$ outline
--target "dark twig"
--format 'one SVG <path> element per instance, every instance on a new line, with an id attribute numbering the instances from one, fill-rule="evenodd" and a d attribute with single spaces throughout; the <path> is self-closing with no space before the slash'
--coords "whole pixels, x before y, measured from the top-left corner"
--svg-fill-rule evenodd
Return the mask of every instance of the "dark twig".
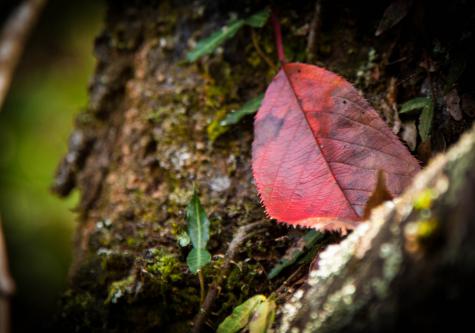
<path id="1" fill-rule="evenodd" d="M 258 221 L 239 227 L 234 235 L 225 255 L 223 265 L 221 269 L 221 274 L 218 275 L 211 285 L 206 296 L 204 301 L 201 306 L 199 313 L 195 316 L 193 327 L 191 333 L 200 333 L 213 304 L 220 292 L 222 283 L 226 279 L 233 261 L 241 244 L 255 235 L 260 231 L 257 228 L 268 223 L 267 221 Z"/>
<path id="2" fill-rule="evenodd" d="M 8 261 L 5 241 L 3 235 L 2 223 L 0 217 L 0 333 L 8 333 L 10 330 L 10 307 L 9 298 L 13 293 L 15 289 L 15 285 L 8 268 Z"/>
<path id="3" fill-rule="evenodd" d="M 40 13 L 47 0 L 25 0 L 22 4 L 17 7 L 7 20 L 2 30 L 0 38 L 0 111 L 2 107 L 12 80 L 13 74 L 20 58 L 29 34 L 34 26 Z"/>
<path id="4" fill-rule="evenodd" d="M 303 275 L 302 271 L 307 266 L 303 265 L 298 266 L 293 273 L 273 292 L 271 294 L 269 297 L 273 297 L 275 299 L 279 301 L 286 301 L 285 297 L 291 295 L 294 290 L 294 289 L 291 284 L 294 279 L 301 274 Z"/>
<path id="5" fill-rule="evenodd" d="M 312 20 L 310 24 L 308 37 L 307 42 L 307 50 L 306 48 L 307 56 L 307 61 L 310 62 L 315 59 L 316 43 L 318 39 L 320 33 L 321 23 L 321 0 L 317 0 L 315 4 L 315 8 L 314 13 Z"/>

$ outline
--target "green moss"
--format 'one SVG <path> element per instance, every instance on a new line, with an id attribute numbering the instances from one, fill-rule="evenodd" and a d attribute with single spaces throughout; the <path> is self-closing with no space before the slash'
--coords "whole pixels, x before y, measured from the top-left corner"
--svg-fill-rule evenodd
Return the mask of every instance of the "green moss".
<path id="1" fill-rule="evenodd" d="M 105 303 L 110 303 L 117 303 L 118 299 L 122 298 L 125 295 L 131 292 L 134 284 L 135 280 L 134 276 L 130 276 L 126 278 L 112 283 L 111 284 L 109 288 L 107 300 L 106 298 Z"/>
<path id="2" fill-rule="evenodd" d="M 212 142 L 214 142 L 219 136 L 223 134 L 228 130 L 228 126 L 223 126 L 220 124 L 221 122 L 227 114 L 227 110 L 221 109 L 216 114 L 216 115 L 209 125 L 208 124 L 207 129 L 208 139 Z"/>
<path id="3" fill-rule="evenodd" d="M 128 247 L 134 247 L 138 245 L 139 243 L 140 242 L 136 239 L 132 237 L 128 237 L 130 238 L 127 238 L 127 243 Z"/>
<path id="4" fill-rule="evenodd" d="M 230 313 L 234 307 L 240 304 L 248 298 L 256 293 L 268 293 L 267 289 L 268 285 L 262 281 L 262 277 L 266 282 L 267 280 L 261 269 L 260 265 L 243 261 L 236 261 L 224 283 L 222 297 L 219 303 L 221 304 L 219 312 L 216 313 L 219 315 L 226 315 Z M 215 268 L 215 274 L 220 274 L 220 270 Z"/>
<path id="5" fill-rule="evenodd" d="M 180 262 L 175 255 L 168 253 L 158 249 L 153 249 L 152 252 L 153 257 L 147 260 L 146 271 L 154 275 L 163 283 L 175 283 L 183 279 L 183 273 L 184 263 Z"/>
<path id="6" fill-rule="evenodd" d="M 232 290 L 238 286 L 242 283 L 242 262 L 238 263 L 237 264 L 235 268 L 231 270 L 226 281 L 226 287 L 228 290 Z"/>

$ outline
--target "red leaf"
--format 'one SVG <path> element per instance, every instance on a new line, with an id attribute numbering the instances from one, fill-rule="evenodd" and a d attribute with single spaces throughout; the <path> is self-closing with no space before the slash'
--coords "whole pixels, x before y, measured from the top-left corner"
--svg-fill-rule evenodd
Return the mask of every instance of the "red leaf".
<path id="1" fill-rule="evenodd" d="M 258 191 L 269 216 L 281 222 L 327 230 L 353 228 L 361 218 L 368 199 L 376 185 L 378 170 L 383 171 L 390 193 L 394 196 L 400 194 L 420 167 L 417 161 L 352 85 L 341 77 L 320 67 L 297 63 L 284 64 L 266 91 L 265 97 L 255 119 L 253 150 L 253 172 Z"/>

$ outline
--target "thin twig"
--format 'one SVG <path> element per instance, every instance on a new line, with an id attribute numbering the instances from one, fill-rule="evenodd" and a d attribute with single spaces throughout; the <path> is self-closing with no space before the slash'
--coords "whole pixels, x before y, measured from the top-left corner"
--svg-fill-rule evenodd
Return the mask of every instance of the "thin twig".
<path id="1" fill-rule="evenodd" d="M 306 265 L 301 265 L 281 284 L 274 292 L 273 291 L 269 297 L 271 297 L 277 300 L 283 297 L 278 295 L 282 295 L 285 290 L 285 289 L 289 287 L 291 282 L 295 277 L 299 275 L 305 266 Z M 288 295 L 291 292 L 287 292 Z"/>
<path id="2" fill-rule="evenodd" d="M 15 285 L 8 268 L 8 260 L 5 241 L 3 235 L 2 222 L 0 217 L 0 333 L 8 333 L 10 330 L 10 306 L 9 297 L 13 294 L 15 289 Z"/>
<path id="3" fill-rule="evenodd" d="M 47 0 L 25 0 L 22 4 L 17 7 L 7 20 L 2 30 L 0 38 L 0 111 L 2 107 L 12 80 L 13 74 L 18 63 L 29 35 L 36 22 L 39 15 Z"/>
<path id="4" fill-rule="evenodd" d="M 195 318 L 193 324 L 192 333 L 200 333 L 202 328 L 206 320 L 211 308 L 221 289 L 221 286 L 223 282 L 227 277 L 233 260 L 236 255 L 238 250 L 242 243 L 254 236 L 258 233 L 258 231 L 252 232 L 250 231 L 255 230 L 259 227 L 268 223 L 267 221 L 259 221 L 239 227 L 234 235 L 225 255 L 223 265 L 221 269 L 221 274 L 219 274 L 209 288 L 209 289 L 204 301 L 201 306 L 199 312 Z"/>
<path id="5" fill-rule="evenodd" d="M 259 43 L 257 39 L 257 36 L 253 28 L 252 30 L 251 37 L 253 45 L 258 55 L 274 70 L 276 69 L 276 67 L 274 63 L 271 60 L 262 50 L 259 45 Z"/>
<path id="6" fill-rule="evenodd" d="M 321 23 L 321 0 L 317 0 L 315 4 L 315 8 L 314 13 L 309 29 L 309 33 L 307 41 L 307 50 L 306 48 L 307 56 L 307 61 L 310 62 L 314 60 L 316 47 L 315 46 L 320 33 Z"/>

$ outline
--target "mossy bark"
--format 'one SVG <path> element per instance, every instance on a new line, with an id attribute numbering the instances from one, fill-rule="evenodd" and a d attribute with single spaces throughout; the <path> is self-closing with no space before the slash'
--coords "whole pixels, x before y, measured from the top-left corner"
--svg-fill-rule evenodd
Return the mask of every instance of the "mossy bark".
<path id="1" fill-rule="evenodd" d="M 252 134 L 252 116 L 229 128 L 220 127 L 219 122 L 224 115 L 264 91 L 275 71 L 262 57 L 262 53 L 275 60 L 271 25 L 255 30 L 247 26 L 213 54 L 195 63 L 185 63 L 185 53 L 197 40 L 224 26 L 231 14 L 245 17 L 263 8 L 267 2 L 192 1 L 110 1 L 104 29 L 96 41 L 97 68 L 91 83 L 88 109 L 78 115 L 68 154 L 59 165 L 54 190 L 61 195 L 68 195 L 74 187 L 81 192 L 70 288 L 64 295 L 56 324 L 66 331 L 145 332 L 153 330 L 164 332 L 188 332 L 193 319 L 199 310 L 200 292 L 198 277 L 188 271 L 185 258 L 189 249 L 178 247 L 177 236 L 186 229 L 184 210 L 196 183 L 203 204 L 211 218 L 211 237 L 208 248 L 215 257 L 203 273 L 209 285 L 220 274 L 226 249 L 237 227 L 266 218 L 253 185 L 250 161 Z M 407 24 L 389 30 L 385 37 L 375 39 L 374 32 L 387 3 L 373 4 L 369 7 L 346 1 L 335 4 L 325 1 L 319 11 L 323 24 L 310 24 L 316 12 L 314 0 L 274 4 L 282 22 L 287 55 L 293 60 L 317 59 L 316 63 L 343 75 L 357 84 L 393 127 L 397 127 L 399 120 L 394 111 L 398 101 L 393 82 L 398 79 L 399 103 L 417 95 L 429 75 L 418 65 L 429 56 L 446 58 L 429 50 L 436 37 L 417 25 L 417 37 L 423 36 L 429 45 L 418 45 Z M 295 275 L 291 268 L 272 281 L 265 276 L 283 254 L 293 238 L 299 238 L 303 232 L 269 222 L 267 230 L 242 244 L 229 276 L 225 279 L 204 329 L 212 332 L 232 308 L 257 293 L 269 294 L 278 289 L 281 304 L 300 282 L 307 268 Z M 433 126 L 439 129 L 432 137 L 443 135 L 443 144 L 452 143 L 472 121 L 467 111 L 467 117 L 455 123 L 451 118 L 435 117 Z M 321 28 L 314 54 L 306 54 L 308 26 Z M 430 76 L 433 86 L 441 85 L 450 72 L 449 60 L 440 61 L 445 70 Z M 457 77 L 459 93 L 472 99 L 465 74 Z M 419 143 L 420 160 L 427 158 L 427 143 Z M 441 36 L 437 41 L 447 46 L 451 38 Z M 420 8 L 416 7 L 410 15 L 411 19 L 419 17 Z M 433 139 L 433 150 L 442 149 L 439 140 Z M 287 288 L 281 288 L 283 281 L 292 282 Z M 456 31 L 462 35 L 463 27 Z"/>

